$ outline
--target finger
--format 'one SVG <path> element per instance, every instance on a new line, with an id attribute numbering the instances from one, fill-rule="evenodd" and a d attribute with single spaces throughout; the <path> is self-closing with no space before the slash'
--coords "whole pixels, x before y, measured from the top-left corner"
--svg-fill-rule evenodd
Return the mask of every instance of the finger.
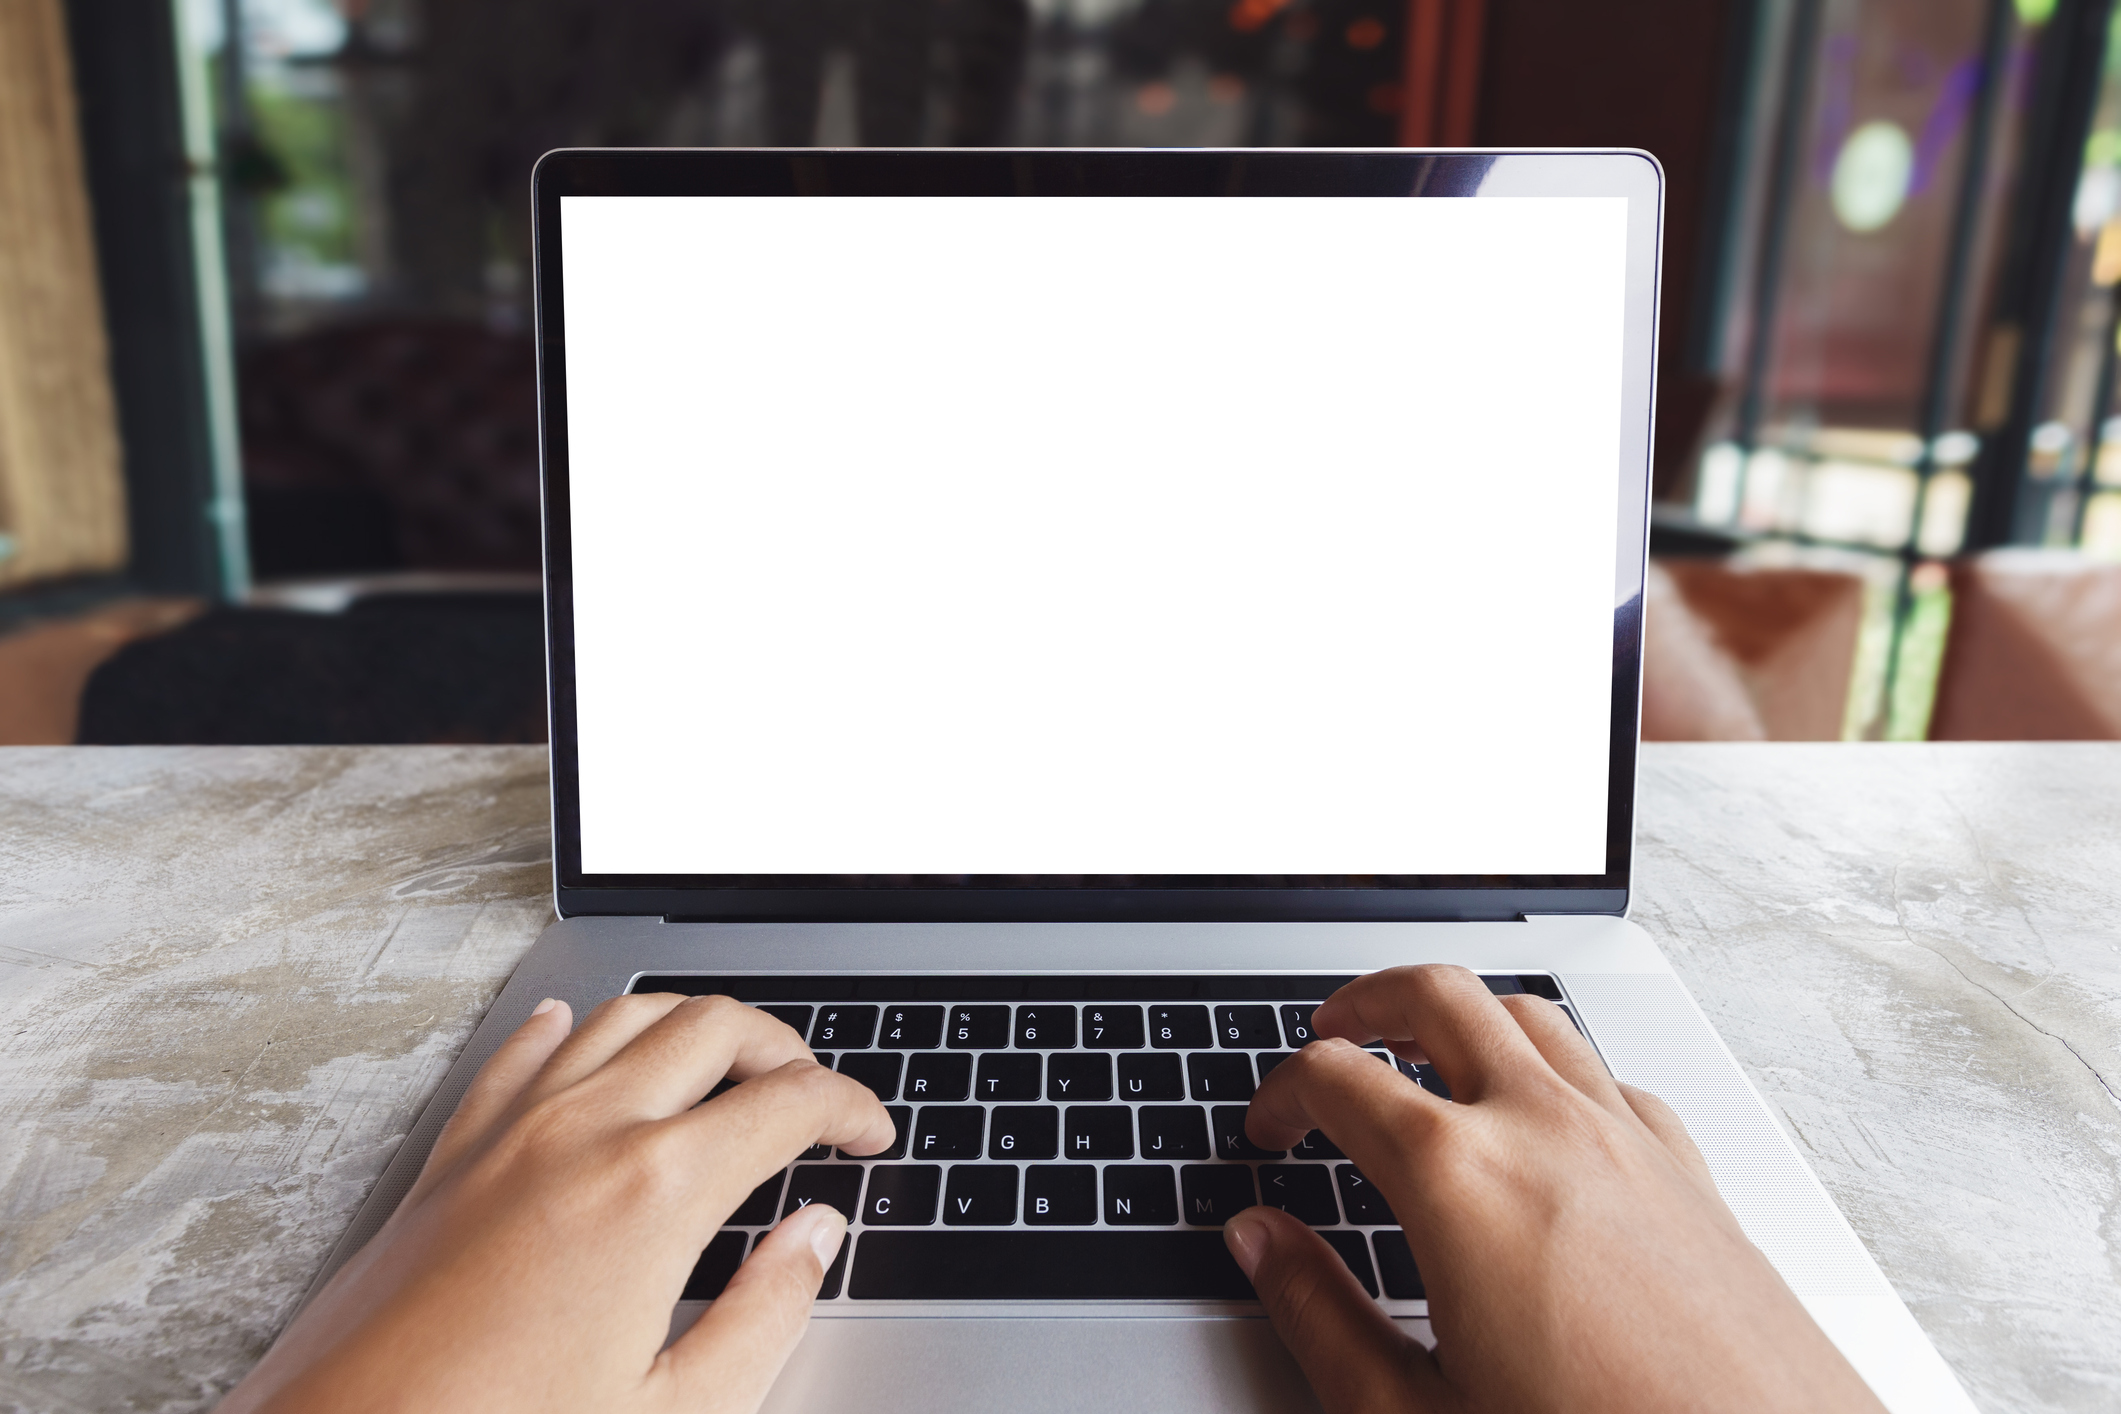
<path id="1" fill-rule="evenodd" d="M 821 1281 L 846 1239 L 847 1219 L 827 1205 L 817 1204 L 789 1217 L 763 1239 L 700 1320 L 658 1357 L 657 1375 L 675 1385 L 673 1404 L 680 1408 L 722 1411 L 756 1410 L 804 1332 Z"/>
<path id="2" fill-rule="evenodd" d="M 1533 1058 L 1535 1049 L 1523 1031 L 1475 973 L 1456 966 L 1426 965 L 1391 969 L 1361 977 L 1340 989 L 1312 1013 L 1312 1031 L 1319 1038 L 1340 1037 L 1363 1045 L 1380 1039 L 1399 1047 L 1420 1047 L 1458 1101 L 1476 1102 L 1494 1085 L 1505 1084 Z"/>
<path id="3" fill-rule="evenodd" d="M 1631 1085 L 1619 1084 L 1618 1089 L 1629 1108 L 1665 1149 L 1709 1192 L 1717 1194 L 1719 1205 L 1722 1200 L 1706 1161 L 1679 1117 L 1660 1097 Z"/>
<path id="4" fill-rule="evenodd" d="M 868 1087 L 848 1077 L 827 1071 L 806 1056 L 750 1081 L 667 1122 L 684 1171 L 700 1175 L 688 1212 L 697 1214 L 710 1234 L 760 1182 L 783 1169 L 812 1144 L 832 1144 L 855 1154 L 871 1154 L 890 1146 L 896 1131 L 888 1112 Z"/>
<path id="5" fill-rule="evenodd" d="M 523 1107 L 566 1089 L 595 1072 L 633 1040 L 688 999 L 673 993 L 621 994 L 598 1005 L 585 1017 L 521 1094 Z"/>
<path id="6" fill-rule="evenodd" d="M 1596 1051 L 1579 1032 L 1556 1003 L 1537 996 L 1522 994 L 1499 999 L 1552 1069 L 1572 1087 L 1620 1119 L 1632 1114 L 1616 1083 Z"/>
<path id="7" fill-rule="evenodd" d="M 523 1025 L 510 1035 L 483 1064 L 432 1147 L 417 1180 L 400 1207 L 411 1205 L 437 1182 L 446 1176 L 464 1156 L 480 1147 L 512 1107 L 538 1071 L 568 1036 L 572 1025 L 571 1007 L 550 997 L 540 1002 Z"/>
<path id="8" fill-rule="evenodd" d="M 1273 1326 L 1312 1384 L 1321 1405 L 1328 1411 L 1412 1410 L 1430 1414 L 1453 1408 L 1457 1403 L 1426 1348 L 1401 1332 L 1362 1289 L 1337 1253 L 1299 1221 L 1277 1209 L 1255 1207 L 1238 1214 L 1225 1228 L 1226 1244 L 1253 1284 Z"/>
<path id="9" fill-rule="evenodd" d="M 1271 1071 L 1252 1099 L 1246 1119 L 1246 1135 L 1261 1149 L 1289 1149 L 1313 1129 L 1322 1130 L 1368 1174 L 1393 1174 L 1403 1166 L 1401 1155 L 1428 1142 L 1439 1124 L 1446 1121 L 1452 1107 L 1349 1042 L 1335 1039 L 1313 1042 Z"/>
<path id="10" fill-rule="evenodd" d="M 623 1096 L 632 1112 L 660 1118 L 691 1108 L 727 1075 L 741 1081 L 767 1073 L 793 1061 L 814 1062 L 814 1055 L 793 1029 L 771 1015 L 722 995 L 686 998 L 640 1031 L 601 1064 L 594 1075 L 576 1083 L 592 1084 L 603 1093 Z"/>

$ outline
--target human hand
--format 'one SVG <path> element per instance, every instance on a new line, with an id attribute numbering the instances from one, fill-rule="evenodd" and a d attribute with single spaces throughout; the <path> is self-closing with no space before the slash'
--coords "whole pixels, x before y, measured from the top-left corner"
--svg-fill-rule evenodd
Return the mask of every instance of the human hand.
<path id="1" fill-rule="evenodd" d="M 597 1007 L 573 1034 L 569 1007 L 548 1001 L 487 1060 L 437 1141 L 415 1185 L 380 1232 L 332 1280 L 221 1407 L 221 1412 L 490 1409 L 754 1411 L 803 1332 L 821 1279 L 845 1238 L 845 1217 L 821 1203 L 790 1216 L 762 1240 L 706 1315 L 665 1351 L 672 1309 L 701 1250 L 746 1195 L 815 1142 L 871 1154 L 892 1142 L 894 1125 L 870 1089 L 820 1067 L 797 1033 L 773 1017 L 723 997 L 620 996 Z M 705 1104 L 698 1103 L 725 1075 L 743 1083 Z"/>
<path id="2" fill-rule="evenodd" d="M 1271 1071 L 1251 1103 L 1246 1133 L 1261 1148 L 1286 1149 L 1313 1128 L 1323 1130 L 1376 1186 L 1402 1224 L 1430 1300 L 1433 1354 L 1400 1330 L 1359 1287 L 1334 1251 L 1292 1216 L 1253 1207 L 1229 1222 L 1225 1238 L 1329 1413 L 1574 1410 L 1576 1414 L 1649 1414 L 1670 1410 L 1875 1414 L 1883 1408 L 1738 1225 L 1677 1116 L 1653 1095 L 1618 1083 L 1556 1005 L 1534 996 L 1494 997 L 1471 971 L 1430 965 L 1371 974 L 1346 986 L 1313 1013 L 1314 1042 Z M 1433 1063 L 1456 1103 L 1430 1094 L 1359 1048 L 1381 1039 L 1402 1058 Z"/>

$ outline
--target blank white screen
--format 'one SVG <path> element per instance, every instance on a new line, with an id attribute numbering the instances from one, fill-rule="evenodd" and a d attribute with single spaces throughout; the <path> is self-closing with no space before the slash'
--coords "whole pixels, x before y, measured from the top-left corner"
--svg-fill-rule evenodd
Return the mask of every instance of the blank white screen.
<path id="1" fill-rule="evenodd" d="M 564 198 L 561 204 L 583 870 L 593 874 L 1595 874 L 1604 871 L 1626 227 L 1624 198 L 1372 199 Z"/>

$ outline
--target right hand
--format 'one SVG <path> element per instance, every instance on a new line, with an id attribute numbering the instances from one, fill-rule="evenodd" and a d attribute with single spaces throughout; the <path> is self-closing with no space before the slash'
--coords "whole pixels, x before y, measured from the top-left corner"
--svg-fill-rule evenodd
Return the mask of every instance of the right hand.
<path id="1" fill-rule="evenodd" d="M 1739 1227 L 1677 1115 L 1653 1095 L 1618 1083 L 1556 1005 L 1534 996 L 1494 997 L 1471 971 L 1431 965 L 1373 973 L 1346 986 L 1314 1012 L 1314 1042 L 1271 1072 L 1252 1101 L 1246 1133 L 1261 1148 L 1286 1149 L 1312 1129 L 1323 1130 L 1375 1184 L 1401 1222 L 1429 1295 L 1433 1354 L 1388 1319 L 1323 1240 L 1281 1210 L 1253 1207 L 1230 1221 L 1225 1238 L 1329 1414 L 1508 1410 L 1625 1414 L 1729 1409 L 1756 1414 L 1880 1414 L 1882 1406 Z M 1456 1102 L 1430 1094 L 1359 1048 L 1381 1040 L 1402 1058 L 1433 1063 Z"/>

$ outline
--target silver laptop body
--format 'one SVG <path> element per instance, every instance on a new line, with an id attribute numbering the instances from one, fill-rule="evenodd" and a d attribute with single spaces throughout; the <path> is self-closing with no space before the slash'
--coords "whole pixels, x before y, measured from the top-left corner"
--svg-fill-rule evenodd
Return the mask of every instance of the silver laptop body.
<path id="1" fill-rule="evenodd" d="M 1646 153 L 1261 151 L 558 152 L 535 176 L 557 907 L 317 1281 L 381 1227 L 480 1063 L 548 995 L 584 1011 L 640 984 L 734 991 L 809 1028 L 816 1051 L 881 1052 L 894 1018 L 966 1025 L 914 1041 L 883 1083 L 915 1114 L 914 1069 L 1009 1055 L 1063 1084 L 1037 1024 L 1085 1056 L 1105 1015 L 1228 1031 L 1188 1042 L 1192 1102 L 1231 1064 L 1247 1090 L 1338 978 L 1394 965 L 1446 961 L 1563 1002 L 1618 1077 L 1664 1097 L 1685 1121 L 1749 1235 L 1895 1413 L 1973 1408 L 1646 933 L 1627 920 L 1663 177 Z M 1316 1406 L 1256 1305 L 1211 1282 L 1188 1294 L 1050 1269 L 1032 1295 L 923 1274 L 923 1252 L 954 1249 L 1007 1270 L 1017 1250 L 1095 1268 L 1103 1251 L 1212 1261 L 1216 1229 L 1115 1195 L 1114 1163 L 1013 1160 L 990 1106 L 990 1146 L 959 1153 L 1026 1196 L 978 1231 L 864 1210 L 769 1409 L 1272 1411 Z M 1395 1318 L 1426 1337 L 1427 1305 L 1388 1260 L 1386 1232 L 1344 1188 L 1317 1219 Z M 806 1158 L 717 1242 L 733 1252 L 804 1190 L 861 1192 L 861 1159 Z M 1104 1206 L 1067 1232 L 1034 1226 L 1032 1187 L 1101 1171 Z M 1180 1174 L 1247 1166 L 1262 1185 L 1302 1176 L 1216 1151 Z"/>

